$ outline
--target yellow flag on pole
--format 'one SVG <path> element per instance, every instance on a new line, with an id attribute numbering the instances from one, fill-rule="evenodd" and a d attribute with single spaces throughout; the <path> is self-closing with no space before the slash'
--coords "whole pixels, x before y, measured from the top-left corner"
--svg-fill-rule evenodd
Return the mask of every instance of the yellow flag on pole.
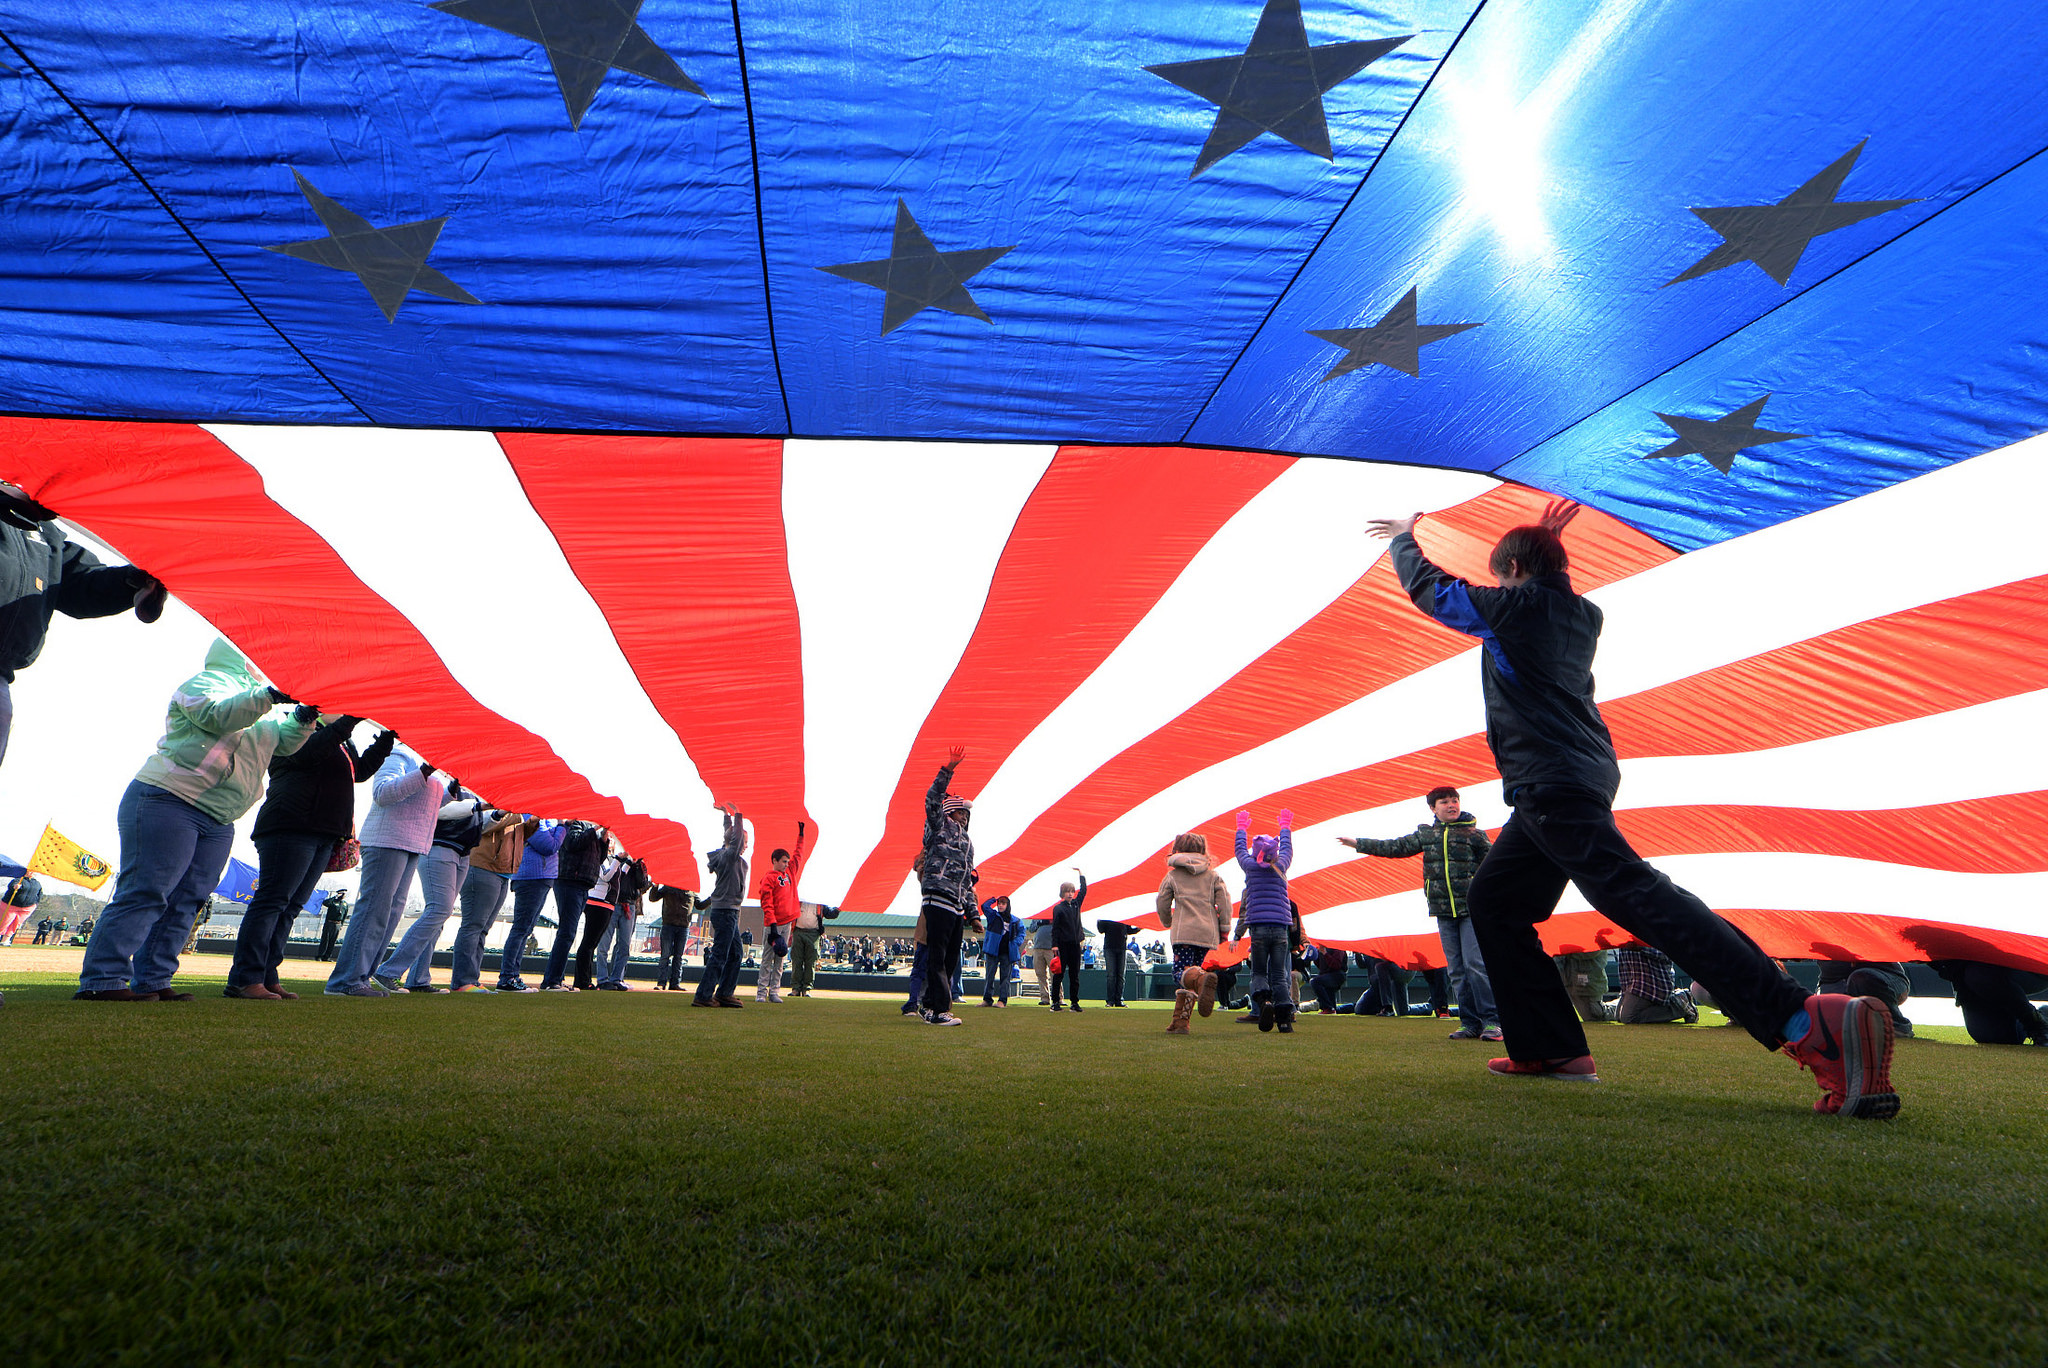
<path id="1" fill-rule="evenodd" d="M 27 867 L 30 872 L 43 874 L 93 890 L 101 888 L 111 876 L 113 870 L 106 862 L 56 831 L 53 826 L 47 826 Z"/>

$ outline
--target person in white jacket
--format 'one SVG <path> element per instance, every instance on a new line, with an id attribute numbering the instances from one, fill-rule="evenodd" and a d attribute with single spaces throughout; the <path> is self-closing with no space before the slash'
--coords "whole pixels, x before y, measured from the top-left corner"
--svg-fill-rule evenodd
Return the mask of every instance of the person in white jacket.
<path id="1" fill-rule="evenodd" d="M 325 990 L 327 995 L 385 997 L 389 994 L 370 980 L 372 969 L 380 962 L 398 922 L 419 863 L 431 845 L 439 813 L 450 785 L 436 774 L 435 767 L 401 748 L 388 757 L 372 781 L 372 807 L 360 833 L 361 869 L 355 912 L 349 922 Z"/>

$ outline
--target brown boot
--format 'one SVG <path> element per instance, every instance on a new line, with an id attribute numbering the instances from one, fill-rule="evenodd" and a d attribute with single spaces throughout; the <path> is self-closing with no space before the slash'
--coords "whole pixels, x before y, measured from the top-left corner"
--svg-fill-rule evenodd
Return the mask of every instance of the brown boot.
<path id="1" fill-rule="evenodd" d="M 731 1008 L 736 1009 L 744 1007 L 742 1003 L 732 996 L 720 996 L 715 999 L 715 1005 L 720 1008 Z"/>
<path id="2" fill-rule="evenodd" d="M 1198 1012 L 1204 1019 L 1211 1015 L 1215 1002 L 1219 976 L 1214 971 L 1203 971 L 1198 991 Z"/>
<path id="3" fill-rule="evenodd" d="M 1196 1008 L 1197 993 L 1186 989 L 1177 990 L 1173 1016 L 1166 1033 L 1186 1035 L 1190 1033 L 1190 1021 Z"/>

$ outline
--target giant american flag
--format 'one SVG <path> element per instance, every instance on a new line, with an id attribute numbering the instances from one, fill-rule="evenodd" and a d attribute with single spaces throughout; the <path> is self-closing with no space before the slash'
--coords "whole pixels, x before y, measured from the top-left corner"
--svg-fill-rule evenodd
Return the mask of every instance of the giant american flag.
<path id="1" fill-rule="evenodd" d="M 1354 859 L 1333 837 L 1395 834 L 1426 818 L 1418 795 L 1449 782 L 1490 827 L 1506 816 L 1484 743 L 1473 644 L 1416 614 L 1363 521 L 1422 509 L 1425 552 L 1479 578 L 1493 538 L 1561 494 L 1588 506 L 1566 535 L 1577 581 L 1608 613 L 1596 677 L 1623 762 L 1620 824 L 1642 851 L 1781 956 L 1998 959 L 2045 969 L 2043 490 L 2048 299 L 2048 26 L 2019 6 L 1742 0 L 1173 0 L 876 6 L 839 0 L 454 0 L 347 5 L 0 2 L 0 141 L 17 172 L 0 230 L 9 312 L 0 336 L 0 473 L 156 574 L 293 694 L 380 720 L 500 805 L 606 822 L 667 881 L 694 883 L 716 800 L 737 803 L 767 846 L 816 831 L 805 896 L 872 911 L 909 909 L 924 789 L 950 745 L 966 745 L 984 890 L 1040 905 L 1078 864 L 1099 916 L 1144 917 L 1172 835 L 1296 813 L 1295 892 L 1315 937 L 1422 964 L 1431 955 L 1415 863 Z M 1618 941 L 1620 933 L 1572 897 L 1545 930 L 1557 950 Z"/>

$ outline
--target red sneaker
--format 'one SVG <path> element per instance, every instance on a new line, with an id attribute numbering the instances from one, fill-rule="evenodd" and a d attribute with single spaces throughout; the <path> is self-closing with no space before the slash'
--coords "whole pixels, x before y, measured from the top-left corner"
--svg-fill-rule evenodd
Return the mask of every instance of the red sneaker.
<path id="1" fill-rule="evenodd" d="M 1521 1077 L 1542 1077 L 1565 1081 L 1599 1082 L 1594 1061 L 1590 1054 L 1563 1061 L 1521 1061 L 1505 1058 L 1492 1059 L 1488 1063 L 1489 1070 L 1498 1075 Z"/>
<path id="2" fill-rule="evenodd" d="M 1781 1049 L 1804 1068 L 1812 1070 L 1823 1095 L 1814 1105 L 1817 1112 L 1866 1119 L 1890 1119 L 1898 1113 L 1901 1103 L 1888 1078 L 1895 1033 L 1888 1010 L 1876 998 L 1817 993 L 1806 1000 L 1810 1028 L 1800 1040 L 1789 1042 Z"/>

